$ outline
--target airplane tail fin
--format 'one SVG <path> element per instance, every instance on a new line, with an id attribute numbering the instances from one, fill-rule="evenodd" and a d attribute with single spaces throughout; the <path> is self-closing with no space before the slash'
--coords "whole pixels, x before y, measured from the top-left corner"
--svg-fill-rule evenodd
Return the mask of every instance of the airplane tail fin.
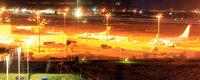
<path id="1" fill-rule="evenodd" d="M 106 31 L 105 29 L 106 35 L 109 35 L 111 27 L 107 27 Z"/>
<path id="2" fill-rule="evenodd" d="M 156 38 L 154 39 L 158 39 L 158 34 L 156 34 Z"/>
<path id="3" fill-rule="evenodd" d="M 43 19 L 40 24 L 40 26 L 44 26 L 46 23 L 47 25 L 47 23 L 46 19 Z"/>
<path id="4" fill-rule="evenodd" d="M 191 24 L 190 26 L 189 24 L 185 30 L 182 35 L 181 35 L 178 37 L 185 38 L 189 37 L 189 36 Z"/>
<path id="5" fill-rule="evenodd" d="M 199 42 L 199 36 L 196 40 L 196 42 Z"/>
<path id="6" fill-rule="evenodd" d="M 107 27 L 107 29 L 103 32 L 99 33 L 102 35 L 109 35 L 111 27 Z"/>

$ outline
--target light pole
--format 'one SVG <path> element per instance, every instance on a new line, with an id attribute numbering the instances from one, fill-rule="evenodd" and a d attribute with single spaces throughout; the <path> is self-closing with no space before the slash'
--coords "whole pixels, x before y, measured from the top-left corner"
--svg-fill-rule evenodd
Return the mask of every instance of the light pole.
<path id="1" fill-rule="evenodd" d="M 10 58 L 8 54 L 6 57 L 6 68 L 7 80 L 9 80 L 8 71 L 9 73 L 9 62 Z"/>
<path id="2" fill-rule="evenodd" d="M 3 20 L 2 15 L 3 11 L 0 11 L 0 23 L 3 23 Z"/>
<path id="3" fill-rule="evenodd" d="M 65 28 L 66 30 L 65 25 L 66 27 L 66 22 L 65 22 L 66 20 L 66 16 L 69 10 L 70 9 L 66 8 L 64 14 L 63 12 L 64 18 L 64 34 L 65 32 Z"/>
<path id="4" fill-rule="evenodd" d="M 79 6 L 79 0 L 77 0 L 77 9 Z"/>
<path id="5" fill-rule="evenodd" d="M 158 30 L 157 39 L 159 39 L 160 31 L 160 20 L 162 16 L 161 14 L 160 14 L 156 16 L 158 21 L 157 20 L 158 24 Z"/>
<path id="6" fill-rule="evenodd" d="M 65 29 L 66 21 L 65 23 L 66 19 L 66 13 L 62 14 L 64 15 L 64 34 L 67 34 L 65 33 Z M 64 47 L 64 51 L 66 54 L 66 44 Z"/>
<path id="7" fill-rule="evenodd" d="M 28 75 L 28 80 L 29 80 L 29 40 L 26 40 L 26 45 L 27 43 L 26 47 L 27 45 L 27 75 L 28 73 L 27 77 Z"/>
<path id="8" fill-rule="evenodd" d="M 38 33 L 39 37 L 39 54 L 40 52 L 40 24 L 39 26 L 40 20 L 40 12 L 38 11 L 36 12 L 37 18 L 37 23 L 38 29 L 39 33 L 38 31 L 39 35 Z"/>
<path id="9" fill-rule="evenodd" d="M 105 16 L 106 16 L 106 24 L 107 30 L 109 27 L 108 26 L 108 22 L 110 15 L 108 12 Z M 106 32 L 106 41 L 108 41 L 109 32 Z"/>
<path id="10" fill-rule="evenodd" d="M 105 16 L 106 16 L 106 26 L 108 26 L 108 21 L 110 16 L 111 15 L 107 13 Z"/>
<path id="11" fill-rule="evenodd" d="M 64 33 L 65 31 L 65 26 L 66 22 L 65 24 L 66 18 L 66 13 L 62 14 L 64 15 Z"/>
<path id="12" fill-rule="evenodd" d="M 18 78 L 20 78 L 20 62 L 21 50 L 21 45 L 18 49 L 17 47 L 18 57 Z"/>

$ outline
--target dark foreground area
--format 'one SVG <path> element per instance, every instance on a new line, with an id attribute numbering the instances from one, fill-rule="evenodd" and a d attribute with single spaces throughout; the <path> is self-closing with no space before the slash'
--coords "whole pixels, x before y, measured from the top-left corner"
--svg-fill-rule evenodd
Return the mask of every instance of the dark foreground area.
<path id="1" fill-rule="evenodd" d="M 116 60 L 96 61 L 89 61 L 83 60 L 66 62 L 64 61 L 56 61 L 52 60 L 46 61 L 30 61 L 30 74 L 44 73 L 51 74 L 74 74 L 81 77 L 86 79 L 99 80 L 150 80 L 196 80 L 200 79 L 200 60 L 170 60 L 152 59 L 150 60 Z M 10 66 L 9 73 L 17 73 L 18 71 L 17 62 L 13 61 L 11 65 Z M 27 70 L 26 61 L 22 61 L 21 64 L 21 73 L 26 73 Z M 6 66 L 4 62 L 0 62 L 1 67 L 0 70 L 1 74 L 6 72 Z"/>

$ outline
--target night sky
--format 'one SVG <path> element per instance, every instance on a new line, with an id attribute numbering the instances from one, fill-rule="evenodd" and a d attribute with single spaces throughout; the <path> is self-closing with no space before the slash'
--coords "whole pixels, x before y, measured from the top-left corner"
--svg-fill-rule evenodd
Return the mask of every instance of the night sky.
<path id="1" fill-rule="evenodd" d="M 189 9 L 200 8 L 200 0 L 128 0 L 130 1 L 126 0 L 128 1 L 124 4 L 122 5 L 129 5 L 131 7 L 135 7 L 149 9 L 147 8 L 156 9 L 166 9 L 170 8 L 179 9 Z M 127 1 L 125 0 L 120 0 L 123 1 Z M 131 3 L 128 2 L 131 1 Z"/>
<path id="2" fill-rule="evenodd" d="M 81 2 L 85 4 L 89 4 L 89 5 L 87 5 L 88 7 L 95 6 L 111 8 L 113 7 L 124 8 L 131 8 L 148 9 L 167 9 L 172 8 L 180 10 L 186 10 L 191 9 L 200 8 L 200 0 L 78 0 Z M 6 0 L 8 5 L 6 6 L 10 6 L 14 7 L 20 5 L 22 7 L 26 6 L 37 7 L 42 6 L 39 4 L 35 5 L 37 6 L 32 6 L 26 3 L 31 2 L 51 2 L 51 4 L 62 1 L 63 2 L 74 2 L 75 4 L 72 5 L 76 5 L 76 0 L 16 0 L 18 1 L 14 0 Z M 122 3 L 120 5 L 116 5 L 114 4 L 118 2 Z M 59 6 L 57 7 L 62 7 L 63 5 L 57 5 Z M 52 5 L 48 4 L 50 5 L 46 5 L 48 6 L 52 6 Z M 68 5 L 64 5 L 65 6 L 67 6 Z M 56 6 L 53 5 L 54 7 Z M 90 4 L 88 3 L 92 3 Z"/>

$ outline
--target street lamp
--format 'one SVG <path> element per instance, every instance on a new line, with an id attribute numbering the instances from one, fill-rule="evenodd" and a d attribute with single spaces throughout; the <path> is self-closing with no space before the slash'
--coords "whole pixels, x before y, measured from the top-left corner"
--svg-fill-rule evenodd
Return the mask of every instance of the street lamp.
<path id="1" fill-rule="evenodd" d="M 40 12 L 38 11 L 36 12 L 37 20 L 37 25 L 39 25 L 39 24 Z"/>
<path id="2" fill-rule="evenodd" d="M 106 16 L 106 26 L 108 26 L 108 20 L 110 16 L 111 15 L 107 13 L 105 16 Z"/>
<path id="3" fill-rule="evenodd" d="M 67 12 L 70 10 L 67 8 L 64 10 Z"/>
<path id="4" fill-rule="evenodd" d="M 39 35 L 38 33 L 39 37 L 39 54 L 40 52 L 40 24 L 39 26 L 40 18 L 40 12 L 38 11 L 36 12 L 37 18 L 37 23 L 38 29 L 39 33 L 38 31 Z"/>
<path id="5" fill-rule="evenodd" d="M 79 18 L 81 15 L 82 17 L 82 14 L 81 9 L 77 9 L 75 15 L 75 16 Z"/>
<path id="6" fill-rule="evenodd" d="M 9 70 L 9 64 L 10 56 L 8 54 L 6 57 L 6 68 L 7 80 L 9 80 L 8 72 Z"/>
<path id="7" fill-rule="evenodd" d="M 64 28 L 65 30 L 65 25 L 66 13 L 63 13 L 64 17 Z"/>
<path id="8" fill-rule="evenodd" d="M 65 31 L 65 29 L 66 21 L 65 23 L 66 19 L 66 13 L 62 14 L 64 15 L 64 31 L 63 31 L 66 35 Z M 64 52 L 66 52 L 66 44 L 64 47 Z M 68 11 L 68 10 L 67 9 L 67 11 Z"/>
<path id="9" fill-rule="evenodd" d="M 21 50 L 21 46 L 17 48 L 18 58 L 18 77 L 20 77 L 20 62 Z"/>
<path id="10" fill-rule="evenodd" d="M 158 21 L 157 20 L 158 24 L 158 30 L 157 39 L 159 39 L 160 31 L 160 20 L 162 16 L 162 14 L 160 14 L 156 16 Z"/>
<path id="11" fill-rule="evenodd" d="M 30 40 L 28 39 L 26 40 L 27 52 L 27 75 L 28 73 L 27 77 L 28 75 L 28 80 L 29 80 L 29 44 Z"/>
<path id="12" fill-rule="evenodd" d="M 0 21 L 2 24 L 3 20 L 2 15 L 3 11 L 0 11 Z"/>

